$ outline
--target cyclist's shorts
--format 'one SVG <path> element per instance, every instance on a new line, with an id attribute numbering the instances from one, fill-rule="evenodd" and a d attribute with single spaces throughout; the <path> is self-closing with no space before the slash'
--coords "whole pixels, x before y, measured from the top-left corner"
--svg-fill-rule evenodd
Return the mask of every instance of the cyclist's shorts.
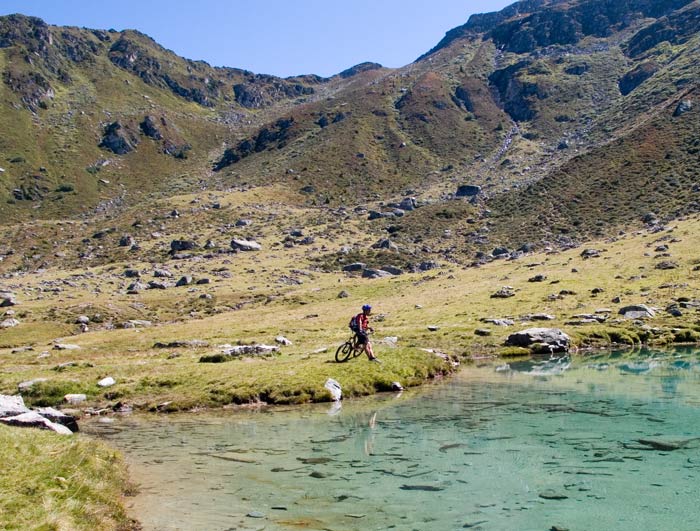
<path id="1" fill-rule="evenodd" d="M 365 332 L 357 331 L 356 334 L 358 344 L 365 345 L 368 341 L 368 337 L 366 333 Z"/>

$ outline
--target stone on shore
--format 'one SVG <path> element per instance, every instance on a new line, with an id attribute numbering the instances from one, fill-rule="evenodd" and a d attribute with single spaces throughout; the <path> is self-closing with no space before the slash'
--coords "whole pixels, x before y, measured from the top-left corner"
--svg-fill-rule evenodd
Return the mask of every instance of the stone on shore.
<path id="1" fill-rule="evenodd" d="M 535 351 L 544 353 L 565 352 L 569 351 L 570 341 L 569 336 L 559 329 L 551 328 L 532 328 L 511 334 L 506 341 L 507 346 L 525 347 Z"/>

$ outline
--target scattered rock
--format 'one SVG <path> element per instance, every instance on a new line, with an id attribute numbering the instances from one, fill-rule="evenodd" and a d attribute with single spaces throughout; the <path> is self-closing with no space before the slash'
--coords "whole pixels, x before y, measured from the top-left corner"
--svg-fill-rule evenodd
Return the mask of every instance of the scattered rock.
<path id="1" fill-rule="evenodd" d="M 673 117 L 679 117 L 693 109 L 693 104 L 692 100 L 682 100 L 677 106 L 673 113 Z"/>
<path id="2" fill-rule="evenodd" d="M 182 277 L 177 281 L 176 286 L 176 287 L 187 286 L 192 284 L 193 282 L 193 277 L 192 277 L 188 275 Z"/>
<path id="3" fill-rule="evenodd" d="M 168 285 L 164 282 L 152 280 L 151 282 L 150 280 L 146 286 L 146 289 L 157 289 L 164 290 L 168 288 Z"/>
<path id="4" fill-rule="evenodd" d="M 20 321 L 16 319 L 12 318 L 4 320 L 0 323 L 0 328 L 5 329 L 12 328 L 18 326 L 20 323 Z"/>
<path id="5" fill-rule="evenodd" d="M 372 279 L 383 278 L 392 276 L 392 274 L 386 271 L 378 269 L 374 269 L 366 268 L 362 273 L 362 277 L 365 278 Z"/>
<path id="6" fill-rule="evenodd" d="M 514 288 L 513 288 L 509 286 L 503 286 L 502 288 L 495 293 L 490 296 L 492 298 L 509 298 L 515 296 Z"/>
<path id="7" fill-rule="evenodd" d="M 430 325 L 426 328 L 430 331 L 437 331 L 441 328 L 438 326 L 434 325 Z"/>
<path id="8" fill-rule="evenodd" d="M 393 392 L 394 391 L 399 392 L 404 390 L 404 387 L 398 382 L 392 382 L 391 387 Z"/>
<path id="9" fill-rule="evenodd" d="M 26 391 L 35 385 L 35 384 L 45 382 L 49 380 L 46 378 L 37 378 L 35 379 L 29 380 L 18 384 L 18 390 L 21 392 Z"/>
<path id="10" fill-rule="evenodd" d="M 337 298 L 347 298 L 349 297 L 349 293 L 347 291 L 343 290 L 337 296 Z"/>
<path id="11" fill-rule="evenodd" d="M 497 326 L 506 327 L 512 326 L 516 323 L 512 319 L 494 318 L 481 318 L 481 322 L 493 324 Z"/>
<path id="12" fill-rule="evenodd" d="M 108 387 L 110 387 L 116 384 L 115 378 L 111 377 L 107 377 L 102 379 L 97 383 L 98 386 L 103 388 Z"/>
<path id="13" fill-rule="evenodd" d="M 580 256 L 584 259 L 594 258 L 595 257 L 599 257 L 601 252 L 602 251 L 600 251 L 596 249 L 585 249 L 585 250 L 581 252 Z"/>
<path id="14" fill-rule="evenodd" d="M 166 269 L 158 268 L 153 271 L 153 276 L 156 278 L 171 278 L 174 276 L 173 275 L 170 271 Z"/>
<path id="15" fill-rule="evenodd" d="M 119 241 L 119 246 L 122 247 L 130 247 L 134 245 L 136 245 L 136 241 L 133 237 L 133 236 L 127 234 L 122 236 Z"/>
<path id="16" fill-rule="evenodd" d="M 86 401 L 87 399 L 86 395 L 84 394 L 66 394 L 64 397 L 64 401 L 70 404 L 75 405 L 79 404 Z"/>
<path id="17" fill-rule="evenodd" d="M 544 282 L 547 278 L 547 276 L 542 274 L 538 274 L 528 279 L 528 282 L 534 282 L 532 283 L 539 282 Z"/>
<path id="18" fill-rule="evenodd" d="M 548 321 L 555 320 L 556 316 L 548 314 L 542 313 L 538 313 L 534 314 L 530 314 L 523 316 L 523 320 L 536 321 Z"/>
<path id="19" fill-rule="evenodd" d="M 171 254 L 178 253 L 184 251 L 196 250 L 199 246 L 196 242 L 189 240 L 172 240 L 171 243 Z"/>
<path id="20" fill-rule="evenodd" d="M 490 336 L 492 335 L 492 331 L 488 329 L 476 329 L 474 333 L 476 334 L 474 335 L 485 337 Z"/>
<path id="21" fill-rule="evenodd" d="M 281 345 L 286 346 L 290 346 L 292 345 L 292 341 L 288 340 L 286 337 L 282 336 L 278 336 L 275 338 L 275 342 Z"/>
<path id="22" fill-rule="evenodd" d="M 209 343 L 205 341 L 201 340 L 181 340 L 179 341 L 173 341 L 165 343 L 163 342 L 158 342 L 153 345 L 153 348 L 164 348 L 168 349 L 173 348 L 205 348 L 209 347 Z"/>
<path id="23" fill-rule="evenodd" d="M 53 347 L 54 350 L 77 350 L 82 348 L 78 345 L 72 344 L 55 343 Z"/>
<path id="24" fill-rule="evenodd" d="M 358 272 L 362 271 L 366 268 L 366 264 L 358 262 L 356 263 L 349 264 L 343 267 L 342 270 L 346 272 Z"/>
<path id="25" fill-rule="evenodd" d="M 279 346 L 257 345 L 241 345 L 237 346 L 225 345 L 221 347 L 221 353 L 203 356 L 199 360 L 200 363 L 219 363 L 231 360 L 243 356 L 268 356 L 279 353 Z"/>
<path id="26" fill-rule="evenodd" d="M 620 309 L 617 313 L 623 316 L 627 319 L 639 319 L 650 318 L 655 316 L 655 310 L 643 304 L 638 305 L 632 305 L 626 306 Z"/>
<path id="27" fill-rule="evenodd" d="M 675 262 L 671 261 L 664 261 L 660 262 L 655 265 L 655 269 L 660 270 L 669 270 L 676 269 L 680 266 Z"/>
<path id="28" fill-rule="evenodd" d="M 246 251 L 259 251 L 263 248 L 258 242 L 240 239 L 232 239 L 231 244 L 230 242 L 231 247 L 235 250 Z"/>
<path id="29" fill-rule="evenodd" d="M 458 187 L 456 194 L 455 192 L 456 197 L 470 197 L 478 195 L 482 191 L 481 187 L 477 185 L 472 185 L 466 184 Z"/>

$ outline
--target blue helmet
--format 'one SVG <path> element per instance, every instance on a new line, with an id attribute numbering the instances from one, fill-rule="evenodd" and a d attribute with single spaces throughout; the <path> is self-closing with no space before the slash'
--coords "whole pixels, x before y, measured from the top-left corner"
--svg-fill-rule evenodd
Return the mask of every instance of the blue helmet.
<path id="1" fill-rule="evenodd" d="M 362 310 L 365 311 L 369 311 L 373 308 L 368 304 L 366 304 L 362 306 Z"/>

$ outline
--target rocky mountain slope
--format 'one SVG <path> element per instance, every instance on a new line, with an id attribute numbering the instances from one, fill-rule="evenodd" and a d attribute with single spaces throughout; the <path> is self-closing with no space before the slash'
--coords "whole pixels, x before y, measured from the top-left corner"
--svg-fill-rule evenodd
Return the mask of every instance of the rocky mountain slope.
<path id="1" fill-rule="evenodd" d="M 108 224 L 123 232 L 133 224 L 135 210 L 148 215 L 155 201 L 184 193 L 242 190 L 252 187 L 283 186 L 282 204 L 313 209 L 330 220 L 346 215 L 374 218 L 365 229 L 377 239 L 389 237 L 388 249 L 424 258 L 433 256 L 464 262 L 489 256 L 495 248 L 513 249 L 575 244 L 589 238 L 616 234 L 620 230 L 699 211 L 698 105 L 700 2 L 687 0 L 524 0 L 499 12 L 473 16 L 410 66 L 392 70 L 367 62 L 326 80 L 312 75 L 283 79 L 182 59 L 140 33 L 52 27 L 37 19 L 18 15 L 0 18 L 0 158 L 1 162 L 0 217 L 8 226 L 8 247 L 21 251 L 23 230 L 10 225 L 18 220 L 33 220 L 34 245 L 41 252 L 41 238 L 53 241 L 52 220 L 82 219 L 96 230 Z M 326 265 L 337 260 L 328 252 Z"/>

